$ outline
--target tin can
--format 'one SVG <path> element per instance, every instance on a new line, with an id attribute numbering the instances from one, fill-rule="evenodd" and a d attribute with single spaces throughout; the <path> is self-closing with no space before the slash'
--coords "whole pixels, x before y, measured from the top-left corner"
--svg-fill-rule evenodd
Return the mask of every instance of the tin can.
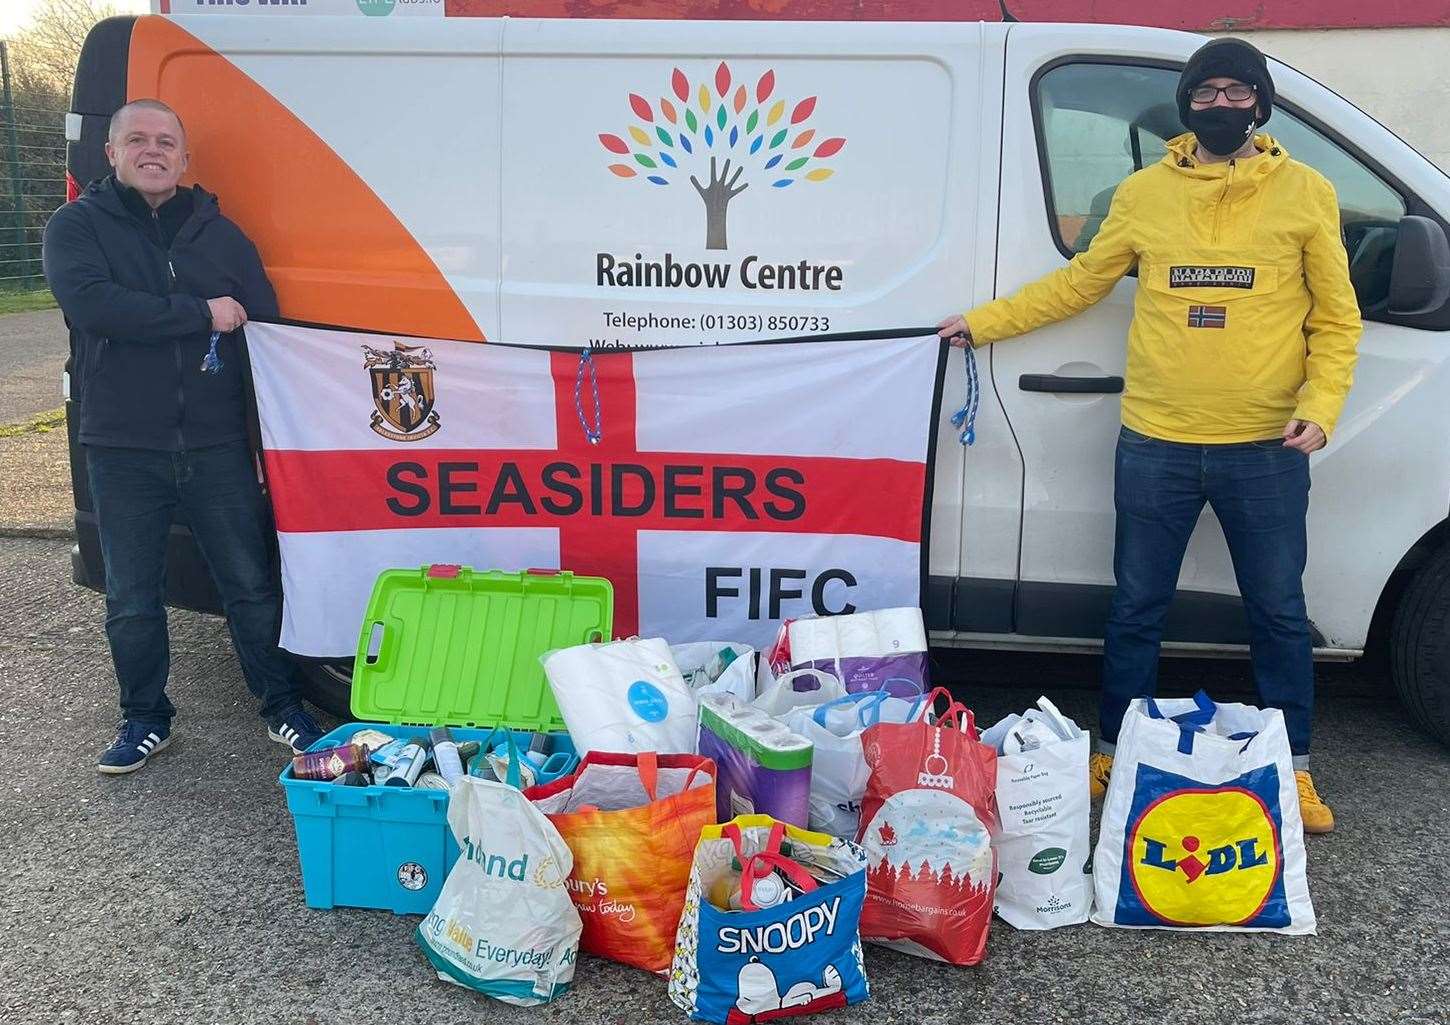
<path id="1" fill-rule="evenodd" d="M 370 768 L 368 747 L 350 744 L 296 755 L 291 761 L 294 778 L 318 781 L 330 781 L 349 772 L 366 772 Z"/>

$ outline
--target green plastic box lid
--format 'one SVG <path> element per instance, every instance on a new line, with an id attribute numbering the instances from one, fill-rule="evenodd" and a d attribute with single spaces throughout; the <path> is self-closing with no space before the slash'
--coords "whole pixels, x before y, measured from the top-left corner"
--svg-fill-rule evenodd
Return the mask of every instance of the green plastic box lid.
<path id="1" fill-rule="evenodd" d="M 608 579 L 534 570 L 521 572 L 479 571 L 457 565 L 436 565 L 383 571 L 375 583 L 362 626 L 353 674 L 350 708 L 357 719 L 401 725 L 495 727 L 541 732 L 566 730 L 548 685 L 539 656 L 554 649 L 611 639 L 614 589 Z"/>

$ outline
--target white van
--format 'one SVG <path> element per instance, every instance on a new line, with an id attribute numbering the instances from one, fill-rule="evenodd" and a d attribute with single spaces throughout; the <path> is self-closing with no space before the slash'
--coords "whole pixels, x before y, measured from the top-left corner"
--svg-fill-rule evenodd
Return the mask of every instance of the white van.
<path id="1" fill-rule="evenodd" d="M 928 325 L 1057 268 L 1091 239 L 1121 178 L 1164 154 L 1164 141 L 1181 131 L 1172 97 L 1178 71 L 1201 37 L 1143 28 L 1066 25 L 297 17 L 293 8 L 259 5 L 229 13 L 108 19 L 93 30 L 77 70 L 68 161 L 76 184 L 107 172 L 102 146 L 107 118 L 128 96 L 157 95 L 179 110 L 190 130 L 193 174 L 256 241 L 290 319 L 421 335 L 596 346 L 701 343 Z M 1279 99 L 1267 131 L 1336 184 L 1365 329 L 1354 388 L 1332 445 L 1315 457 L 1306 594 L 1319 657 L 1353 660 L 1378 640 L 1390 645 L 1395 683 L 1415 720 L 1450 742 L 1450 304 L 1450 179 L 1369 116 L 1289 66 L 1272 64 Z M 971 449 L 943 423 L 936 463 L 926 611 L 936 644 L 1054 651 L 1098 648 L 1112 588 L 1112 465 L 1134 279 L 1130 278 L 1087 314 L 980 354 L 989 379 Z M 1206 513 L 1187 554 L 1166 635 L 1169 651 L 1220 654 L 1246 651 L 1247 631 L 1221 530 Z M 77 515 L 76 581 L 98 588 L 103 574 L 81 451 L 72 443 Z M 204 569 L 181 526 L 172 545 L 171 599 L 182 606 L 216 608 Z M 962 399 L 961 353 L 952 354 L 944 406 Z M 318 679 L 346 678 L 346 667 L 331 666 Z"/>

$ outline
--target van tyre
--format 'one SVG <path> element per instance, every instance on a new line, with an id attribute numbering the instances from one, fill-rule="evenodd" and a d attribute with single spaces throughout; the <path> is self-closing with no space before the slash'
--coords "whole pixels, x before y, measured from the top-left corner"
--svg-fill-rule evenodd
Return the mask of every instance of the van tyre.
<path id="1" fill-rule="evenodd" d="M 352 721 L 353 717 L 350 709 L 352 660 L 326 661 L 315 659 L 297 659 L 302 681 L 303 696 L 316 707 L 344 722 Z"/>
<path id="2" fill-rule="evenodd" d="M 1417 571 L 1400 599 L 1391 634 L 1391 676 L 1402 703 L 1413 722 L 1444 743 L 1450 744 L 1450 545 L 1440 549 Z"/>

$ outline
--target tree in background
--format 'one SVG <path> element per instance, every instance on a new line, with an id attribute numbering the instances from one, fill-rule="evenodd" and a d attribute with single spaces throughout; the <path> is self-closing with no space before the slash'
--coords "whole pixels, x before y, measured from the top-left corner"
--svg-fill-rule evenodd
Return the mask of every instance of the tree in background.
<path id="1" fill-rule="evenodd" d="M 45 221 L 66 198 L 64 117 L 68 108 L 74 72 L 86 36 L 96 22 L 119 12 L 111 4 L 89 0 L 42 0 L 28 26 L 5 41 L 10 91 L 0 104 L 0 290 L 28 289 L 41 285 L 40 242 Z"/>

